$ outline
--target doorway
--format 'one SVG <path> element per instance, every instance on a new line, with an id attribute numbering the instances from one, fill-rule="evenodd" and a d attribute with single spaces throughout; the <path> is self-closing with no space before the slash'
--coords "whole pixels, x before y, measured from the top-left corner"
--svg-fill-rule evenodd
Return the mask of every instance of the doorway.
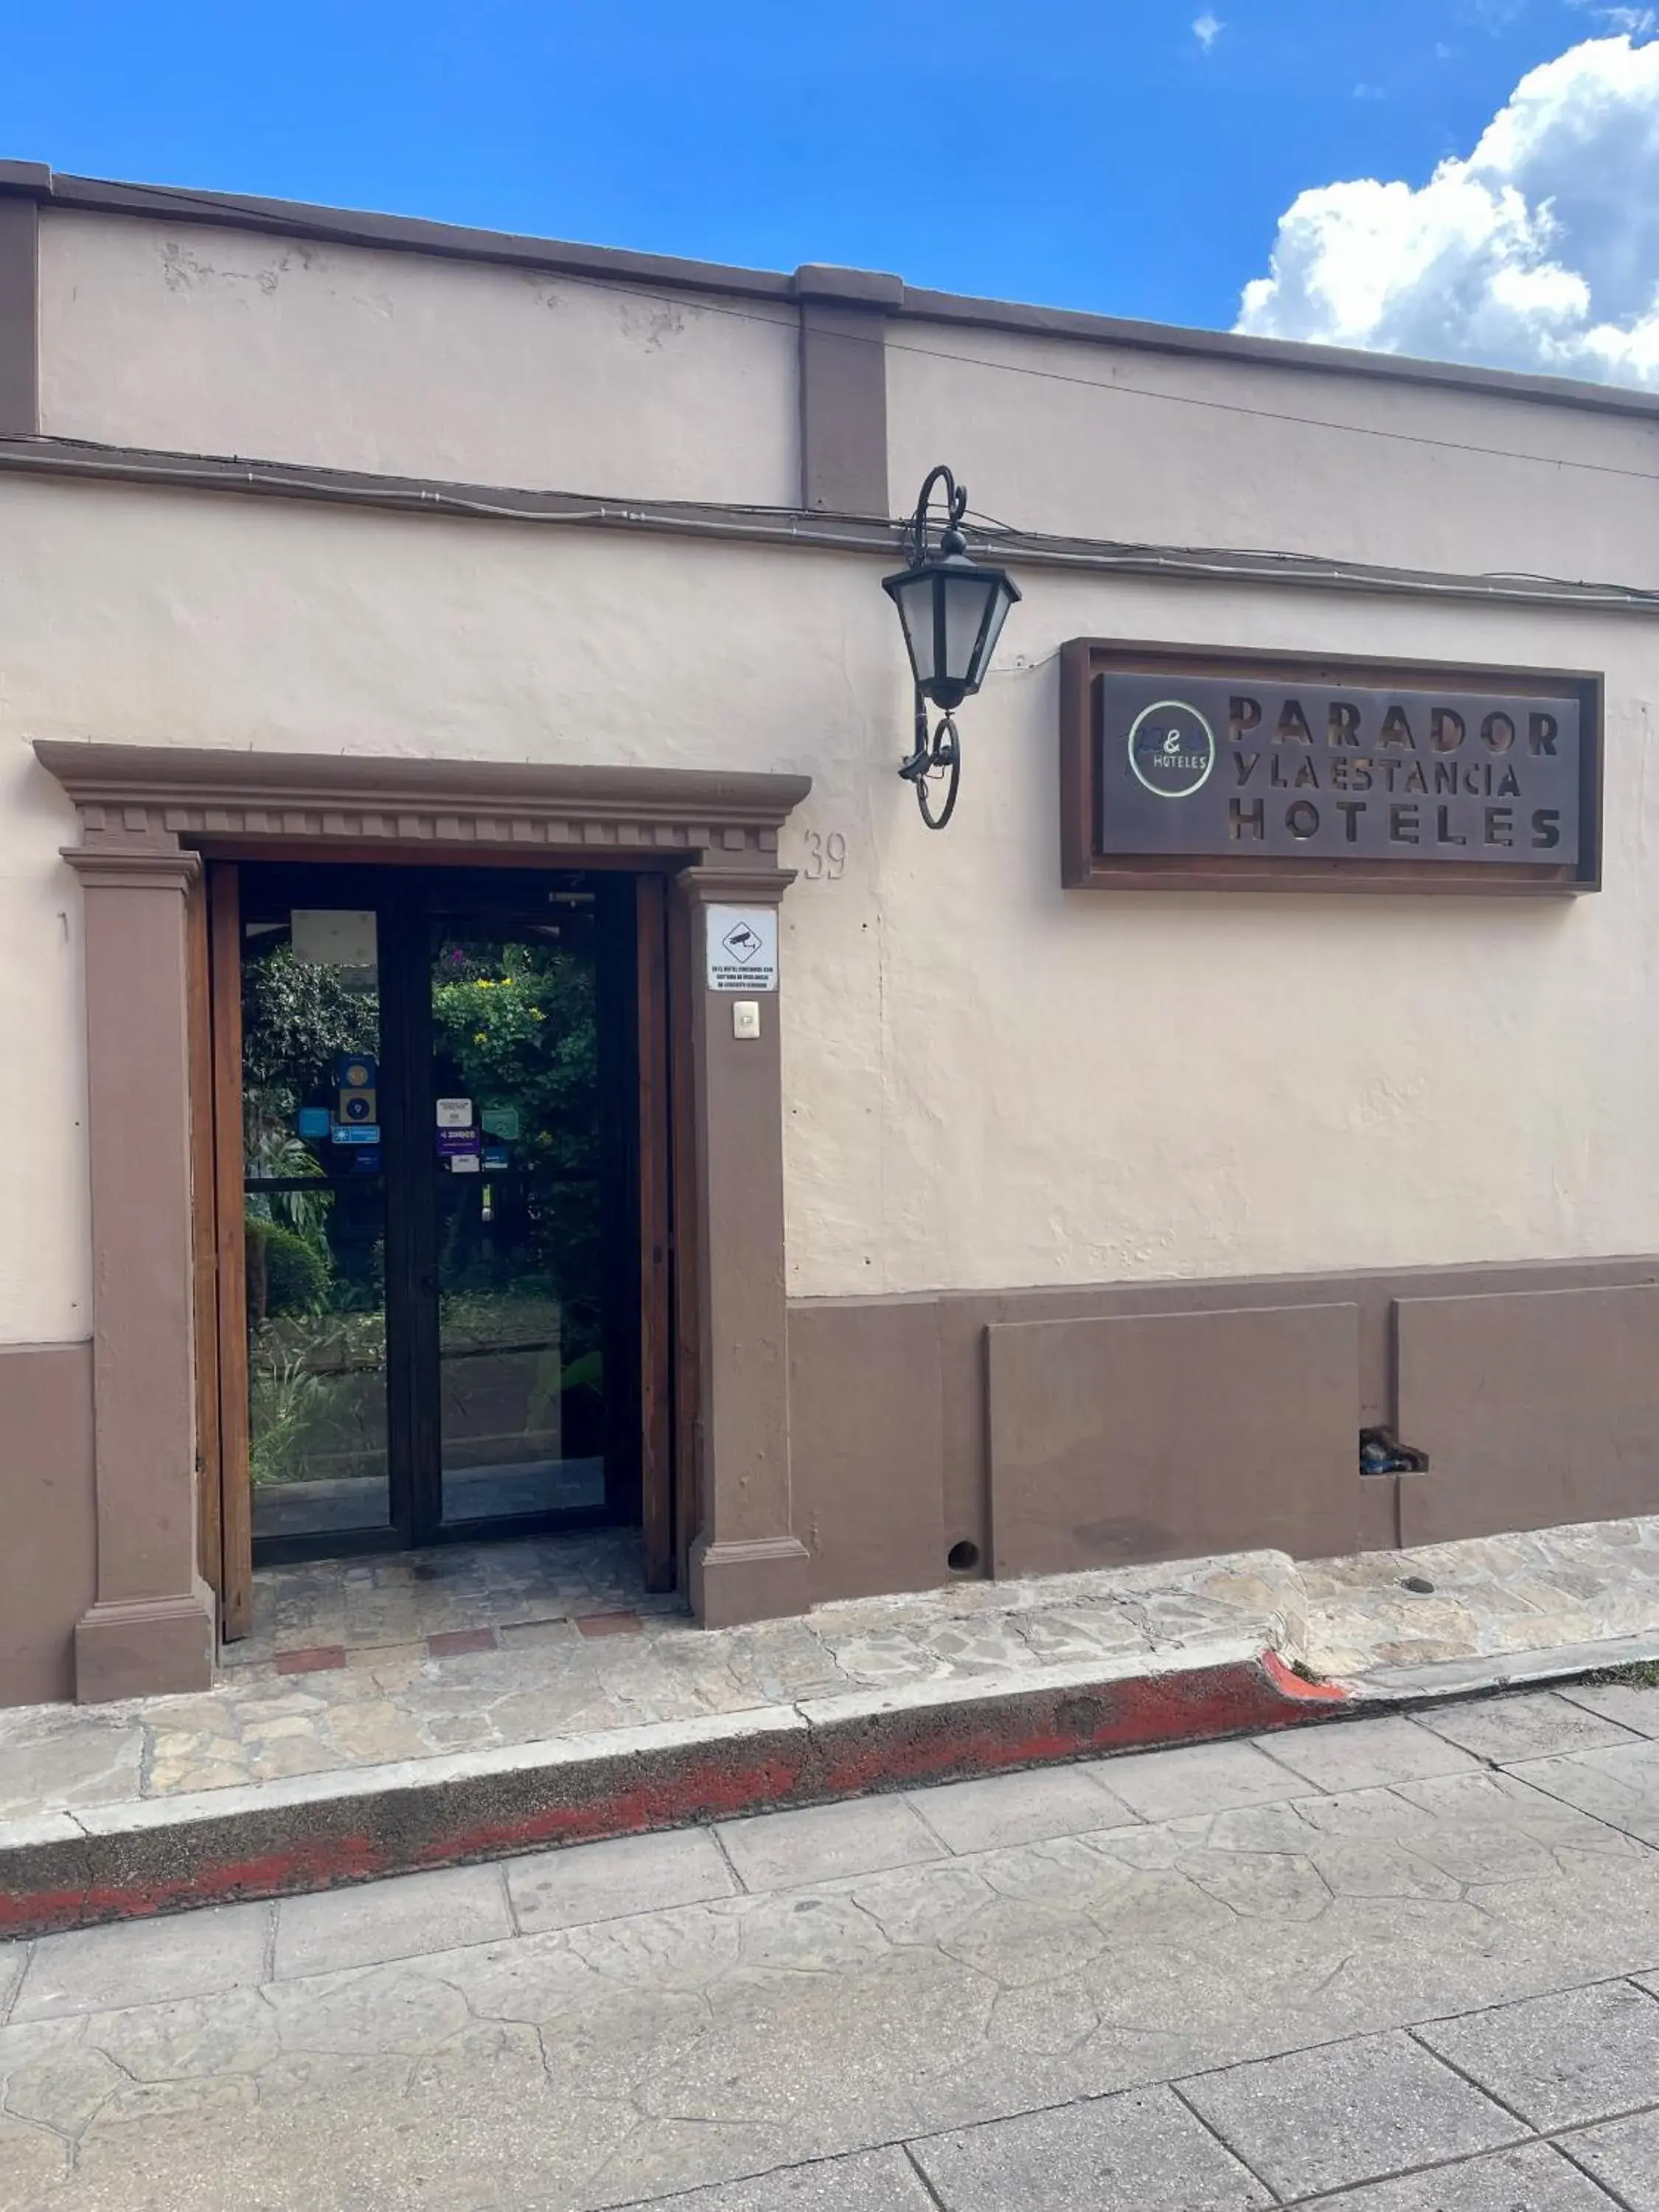
<path id="1" fill-rule="evenodd" d="M 672 1586 L 669 1484 L 664 878 L 619 872 L 213 861 L 209 869 L 221 1291 L 218 1322 L 225 1634 L 238 1633 L 239 1549 L 249 1565 L 644 1523 L 649 1587 Z"/>

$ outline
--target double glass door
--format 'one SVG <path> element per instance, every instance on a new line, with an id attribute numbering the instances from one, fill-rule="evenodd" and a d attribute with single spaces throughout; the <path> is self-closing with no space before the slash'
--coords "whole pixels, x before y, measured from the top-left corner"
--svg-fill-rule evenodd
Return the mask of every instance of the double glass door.
<path id="1" fill-rule="evenodd" d="M 639 1513 L 637 1083 L 633 883 L 627 877 L 246 866 L 240 871 L 242 1126 L 252 1524 L 256 1559 L 274 1559 L 637 1519 Z"/>

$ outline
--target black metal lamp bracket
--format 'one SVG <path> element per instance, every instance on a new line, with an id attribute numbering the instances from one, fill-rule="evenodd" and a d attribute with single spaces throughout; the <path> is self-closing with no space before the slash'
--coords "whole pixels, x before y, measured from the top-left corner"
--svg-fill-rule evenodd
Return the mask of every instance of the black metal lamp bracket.
<path id="1" fill-rule="evenodd" d="M 938 728 L 930 732 L 927 701 L 919 685 L 915 693 L 915 745 L 896 772 L 915 787 L 922 819 L 930 829 L 944 829 L 953 813 L 959 787 L 961 756 L 960 736 L 950 711 L 943 712 Z M 937 465 L 925 477 L 908 531 L 910 558 L 915 565 L 927 559 L 929 512 L 936 488 L 942 486 L 946 515 L 939 548 L 942 556 L 966 552 L 966 542 L 960 527 L 967 506 L 967 489 L 958 486 L 948 465 Z M 930 784 L 936 776 L 944 778 L 943 804 L 934 805 Z"/>
<path id="2" fill-rule="evenodd" d="M 926 557 L 929 509 L 936 486 L 943 485 L 946 513 L 945 525 L 941 533 L 940 553 L 946 556 L 966 551 L 966 541 L 959 527 L 966 514 L 967 493 L 965 487 L 958 487 L 948 465 L 937 465 L 924 480 L 910 527 L 911 556 L 914 562 L 919 563 Z"/>
<path id="3" fill-rule="evenodd" d="M 950 819 L 957 801 L 960 776 L 961 750 L 959 732 L 949 710 L 943 713 L 937 728 L 930 732 L 927 702 L 918 686 L 915 696 L 915 748 L 900 766 L 897 774 L 914 785 L 923 820 L 930 829 L 943 829 Z M 931 787 L 934 777 L 945 778 L 942 803 L 935 806 Z"/>

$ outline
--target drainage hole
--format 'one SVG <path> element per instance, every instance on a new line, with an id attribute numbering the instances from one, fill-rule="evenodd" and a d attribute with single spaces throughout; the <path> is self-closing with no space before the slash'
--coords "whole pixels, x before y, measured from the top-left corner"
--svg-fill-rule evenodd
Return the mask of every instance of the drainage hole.
<path id="1" fill-rule="evenodd" d="M 971 1572 L 979 1566 L 981 1557 L 979 1547 L 970 1540 L 963 1539 L 952 1545 L 947 1553 L 947 1566 L 952 1573 L 965 1574 Z"/>

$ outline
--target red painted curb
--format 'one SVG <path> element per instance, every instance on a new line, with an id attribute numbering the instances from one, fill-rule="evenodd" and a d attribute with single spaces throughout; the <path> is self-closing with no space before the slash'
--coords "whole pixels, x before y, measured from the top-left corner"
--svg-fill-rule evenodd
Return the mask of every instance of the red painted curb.
<path id="1" fill-rule="evenodd" d="M 1243 1659 L 1091 1684 L 997 1692 L 931 1705 L 881 1705 L 853 1713 L 780 1711 L 775 1728 L 735 1716 L 732 1735 L 517 1766 L 426 1783 L 404 1770 L 383 1789 L 215 1813 L 202 1798 L 177 1822 L 157 1824 L 152 1802 L 141 1823 L 73 1838 L 0 1846 L 0 1932 L 17 1937 L 219 1902 L 313 1891 L 403 1872 L 1040 1765 L 1106 1753 L 1259 1733 L 1332 1717 L 1351 1699 L 1340 1686 L 1304 1682 L 1271 1651 Z"/>

